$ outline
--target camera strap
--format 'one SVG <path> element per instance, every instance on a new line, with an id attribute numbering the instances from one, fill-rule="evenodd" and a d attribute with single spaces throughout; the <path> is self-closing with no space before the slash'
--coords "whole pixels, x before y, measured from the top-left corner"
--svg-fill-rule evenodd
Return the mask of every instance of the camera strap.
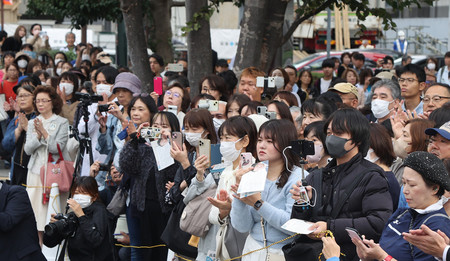
<path id="1" fill-rule="evenodd" d="M 67 237 L 64 241 L 63 246 L 60 253 L 58 260 L 59 261 L 64 261 L 65 251 L 67 246 L 68 240 L 68 239 Z"/>

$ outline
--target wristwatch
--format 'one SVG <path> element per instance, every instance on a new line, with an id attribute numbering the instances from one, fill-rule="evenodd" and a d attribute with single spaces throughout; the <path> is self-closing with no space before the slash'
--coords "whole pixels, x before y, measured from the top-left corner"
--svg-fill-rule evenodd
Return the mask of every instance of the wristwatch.
<path id="1" fill-rule="evenodd" d="M 263 203 L 263 201 L 261 200 L 257 200 L 254 204 L 253 206 L 255 210 L 259 210 Z"/>

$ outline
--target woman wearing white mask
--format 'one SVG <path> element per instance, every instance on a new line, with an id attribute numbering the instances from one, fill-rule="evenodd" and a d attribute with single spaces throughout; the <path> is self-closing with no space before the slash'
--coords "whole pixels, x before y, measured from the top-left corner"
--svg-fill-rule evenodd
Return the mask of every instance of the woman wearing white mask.
<path id="1" fill-rule="evenodd" d="M 182 165 L 178 170 L 174 181 L 174 185 L 170 190 L 170 198 L 174 203 L 178 203 L 183 197 L 180 193 L 191 184 L 191 180 L 196 176 L 197 170 L 194 163 L 196 161 L 199 150 L 199 143 L 200 139 L 209 139 L 212 144 L 216 144 L 218 141 L 213 122 L 212 117 L 208 110 L 204 109 L 193 109 L 188 112 L 184 118 L 184 128 L 185 144 L 178 144 L 174 143 L 170 151 L 171 157 Z"/>
<path id="2" fill-rule="evenodd" d="M 437 59 L 433 57 L 429 57 L 426 62 L 426 66 L 424 68 L 426 75 L 426 82 L 429 87 L 432 83 L 436 82 L 437 78 L 436 75 L 437 75 L 438 63 Z"/>
<path id="3" fill-rule="evenodd" d="M 112 90 L 116 76 L 118 75 L 118 70 L 110 66 L 106 66 L 98 69 L 96 72 L 94 77 L 96 82 L 100 88 L 93 88 L 93 91 L 98 95 L 103 96 L 103 101 L 99 101 L 98 103 L 93 103 L 88 106 L 89 115 L 88 126 L 88 132 L 92 142 L 93 160 L 97 160 L 103 163 L 105 163 L 107 155 L 101 153 L 95 149 L 98 142 L 97 138 L 99 133 L 100 125 L 98 120 L 102 115 L 102 113 L 98 112 L 98 104 L 106 104 L 114 100 L 116 96 L 112 94 Z M 90 161 L 89 157 L 86 153 L 83 162 L 81 172 L 82 176 L 89 174 L 90 166 Z M 85 133 L 85 123 L 82 119 L 83 115 L 82 116 L 78 109 L 74 119 L 79 119 L 78 128 L 79 133 Z M 103 185 L 106 175 L 105 171 L 100 173 L 96 178 L 100 185 Z"/>
<path id="4" fill-rule="evenodd" d="M 314 155 L 307 155 L 306 160 L 309 163 L 305 165 L 305 169 L 309 172 L 315 169 L 320 169 L 324 167 L 328 164 L 328 159 L 331 157 L 328 155 L 328 151 L 325 144 L 326 139 L 326 135 L 324 131 L 324 127 L 325 121 L 318 121 L 310 124 L 305 128 L 304 133 L 305 140 L 312 141 L 314 142 L 314 147 L 315 151 Z"/>
<path id="5" fill-rule="evenodd" d="M 250 152 L 253 159 L 256 155 L 256 148 L 257 132 L 256 127 L 252 120 L 246 117 L 236 116 L 225 121 L 219 129 L 220 145 L 220 149 L 223 161 L 230 164 L 221 172 L 215 198 L 207 198 L 213 206 L 209 214 L 209 220 L 212 225 L 206 235 L 199 240 L 197 260 L 208 260 L 207 257 L 213 259 L 216 254 L 216 236 L 220 227 L 228 225 L 228 229 L 232 229 L 229 225 L 231 221 L 229 217 L 231 209 L 231 186 L 236 184 L 236 173 L 240 168 L 241 153 Z M 205 170 L 210 164 L 205 156 L 201 156 L 194 162 L 197 169 L 196 177 L 192 179 L 192 183 L 185 199 L 194 198 L 206 191 L 209 187 L 215 183 L 214 175 L 210 174 L 205 175 Z M 244 242 L 247 236 L 245 233 L 240 240 Z M 216 256 L 216 258 L 229 258 L 231 257 Z M 222 254 L 226 251 L 221 251 Z"/>
<path id="6" fill-rule="evenodd" d="M 64 103 L 61 114 L 59 114 L 69 120 L 69 124 L 73 126 L 75 112 L 76 112 L 79 101 L 75 98 L 75 94 L 78 90 L 78 77 L 74 73 L 69 72 L 62 73 L 59 79 L 57 91 Z"/>
<path id="7" fill-rule="evenodd" d="M 375 83 L 372 87 L 372 95 L 371 108 L 373 115 L 370 120 L 384 125 L 390 123 L 389 118 L 396 113 L 396 112 L 400 107 L 400 89 L 397 83 L 391 80 L 384 79 Z"/>
<path id="8" fill-rule="evenodd" d="M 104 204 L 99 201 L 99 195 L 97 183 L 93 177 L 88 176 L 84 177 L 78 177 L 74 185 L 73 191 L 73 197 L 66 201 L 71 211 L 68 215 L 74 217 L 77 221 L 77 225 L 72 236 L 68 236 L 68 242 L 67 249 L 70 260 L 76 261 L 79 260 L 114 260 L 113 240 L 111 232 L 110 220 Z M 49 247 L 53 247 L 57 244 L 61 242 L 63 238 L 50 234 L 46 231 L 44 235 L 44 244 Z M 56 219 L 53 213 L 49 223 L 61 222 Z"/>
<path id="9" fill-rule="evenodd" d="M 391 195 L 393 204 L 393 212 L 397 209 L 400 193 L 400 186 L 393 172 L 390 167 L 393 163 L 396 158 L 390 136 L 386 128 L 379 124 L 371 123 L 369 127 L 370 133 L 370 146 L 365 159 L 377 165 L 382 168 L 385 172 L 386 176 L 389 186 L 389 191 Z"/>

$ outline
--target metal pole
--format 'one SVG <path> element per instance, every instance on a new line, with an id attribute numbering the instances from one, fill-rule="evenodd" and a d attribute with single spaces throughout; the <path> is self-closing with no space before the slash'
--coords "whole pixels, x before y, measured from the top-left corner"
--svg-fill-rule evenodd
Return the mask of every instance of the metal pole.
<path id="1" fill-rule="evenodd" d="M 331 58 L 330 57 L 331 45 L 331 9 L 329 8 L 327 8 L 327 59 Z"/>
<path id="2" fill-rule="evenodd" d="M 1 30 L 5 30 L 4 27 L 4 4 L 3 0 L 0 0 L 1 2 Z"/>

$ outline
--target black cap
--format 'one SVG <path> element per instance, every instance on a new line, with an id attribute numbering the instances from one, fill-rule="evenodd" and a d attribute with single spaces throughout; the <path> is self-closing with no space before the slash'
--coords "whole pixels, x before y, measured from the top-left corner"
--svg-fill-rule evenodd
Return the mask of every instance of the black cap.
<path id="1" fill-rule="evenodd" d="M 408 155 L 404 161 L 403 166 L 409 167 L 417 172 L 425 178 L 439 185 L 446 190 L 450 190 L 450 178 L 442 161 L 442 160 L 433 154 L 427 152 L 421 151 L 416 151 Z"/>

